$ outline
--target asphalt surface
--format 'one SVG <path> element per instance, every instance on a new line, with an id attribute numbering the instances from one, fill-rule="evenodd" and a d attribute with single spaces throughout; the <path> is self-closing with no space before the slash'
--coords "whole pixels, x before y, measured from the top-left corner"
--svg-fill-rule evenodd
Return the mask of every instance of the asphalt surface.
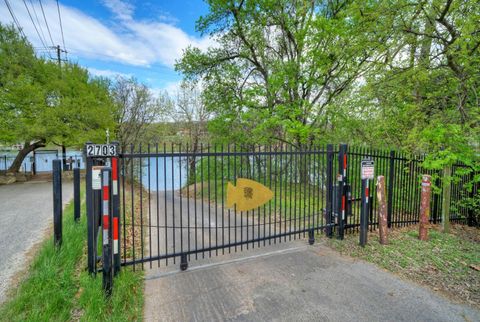
<path id="1" fill-rule="evenodd" d="M 24 269 L 27 262 L 26 255 L 32 247 L 34 245 L 43 240 L 48 230 L 52 227 L 53 217 L 53 195 L 52 182 L 32 182 L 30 183 L 17 183 L 10 185 L 4 185 L 0 186 L 0 294 L 0 304 L 5 300 L 5 293 L 16 273 Z M 65 181 L 63 184 L 63 190 L 62 195 L 64 204 L 73 199 L 73 186 L 71 182 Z"/>
<path id="2" fill-rule="evenodd" d="M 469 307 L 454 303 L 428 289 L 401 279 L 370 264 L 344 257 L 324 246 L 317 244 L 310 247 L 305 239 L 291 240 L 273 240 L 236 247 L 209 251 L 190 256 L 188 271 L 179 272 L 179 261 L 156 261 L 144 265 L 146 270 L 144 318 L 148 321 L 480 321 L 480 312 Z M 144 215 L 144 230 L 146 245 L 143 257 L 153 257 L 182 250 L 208 248 L 212 246 L 235 242 L 235 238 L 252 239 L 272 234 L 274 229 L 280 229 L 280 225 L 263 224 L 275 219 L 251 214 L 236 214 L 197 200 L 181 198 L 178 192 L 160 192 L 151 194 L 151 212 Z"/>
<path id="3" fill-rule="evenodd" d="M 145 309 L 144 316 L 146 321 L 463 321 L 480 321 L 480 312 L 470 307 L 453 303 L 444 297 L 416 284 L 403 280 L 368 263 L 341 256 L 327 247 L 318 244 L 310 246 L 304 241 L 297 240 L 230 255 L 220 256 L 208 263 L 194 263 L 187 271 L 169 270 L 152 270 L 147 272 L 145 286 Z"/>

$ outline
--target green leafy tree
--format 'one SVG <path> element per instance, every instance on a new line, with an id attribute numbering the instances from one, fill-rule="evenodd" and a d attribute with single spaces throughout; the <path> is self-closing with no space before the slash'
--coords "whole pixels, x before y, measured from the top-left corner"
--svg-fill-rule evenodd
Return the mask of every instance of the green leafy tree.
<path id="1" fill-rule="evenodd" d="M 350 88 L 351 84 L 363 74 L 374 54 L 375 46 L 381 46 L 381 34 L 375 33 L 377 3 L 373 2 L 366 4 L 349 1 L 278 1 L 271 0 L 235 1 L 209 0 L 210 12 L 197 21 L 197 29 L 203 34 L 210 34 L 219 44 L 203 52 L 197 48 L 188 48 L 175 67 L 189 79 L 202 79 L 204 83 L 204 98 L 208 109 L 214 112 L 216 117 L 210 124 L 210 131 L 230 141 L 257 143 L 278 140 L 305 147 L 330 129 L 329 108 L 334 100 Z"/>
<path id="2" fill-rule="evenodd" d="M 101 138 L 107 126 L 113 127 L 113 105 L 109 96 L 108 85 L 105 81 L 90 78 L 87 71 L 76 65 L 68 63 L 64 64 L 61 69 L 56 65 L 41 58 L 36 57 L 31 44 L 18 33 L 13 27 L 0 25 L 0 140 L 6 143 L 16 143 L 23 142 L 23 147 L 19 152 L 8 171 L 14 173 L 18 171 L 25 157 L 31 152 L 50 143 L 72 146 L 80 146 L 87 140 L 95 140 Z"/>

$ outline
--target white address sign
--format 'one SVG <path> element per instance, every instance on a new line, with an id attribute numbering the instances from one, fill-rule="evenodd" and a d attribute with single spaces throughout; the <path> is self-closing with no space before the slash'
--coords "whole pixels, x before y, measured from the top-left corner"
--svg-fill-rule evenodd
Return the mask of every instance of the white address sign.
<path id="1" fill-rule="evenodd" d="M 89 157 L 107 157 L 118 156 L 118 149 L 116 144 L 87 144 L 86 147 L 86 156 Z"/>

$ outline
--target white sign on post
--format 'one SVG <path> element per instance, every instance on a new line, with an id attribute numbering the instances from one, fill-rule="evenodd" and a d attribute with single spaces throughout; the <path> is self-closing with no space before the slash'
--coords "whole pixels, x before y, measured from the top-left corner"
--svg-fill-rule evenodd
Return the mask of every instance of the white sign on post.
<path id="1" fill-rule="evenodd" d="M 102 186 L 101 181 L 101 168 L 99 167 L 92 167 L 92 189 L 95 190 L 101 190 Z"/>
<path id="2" fill-rule="evenodd" d="M 368 179 L 373 180 L 374 178 L 374 161 L 370 159 L 365 159 L 361 161 L 361 179 L 363 180 Z"/>

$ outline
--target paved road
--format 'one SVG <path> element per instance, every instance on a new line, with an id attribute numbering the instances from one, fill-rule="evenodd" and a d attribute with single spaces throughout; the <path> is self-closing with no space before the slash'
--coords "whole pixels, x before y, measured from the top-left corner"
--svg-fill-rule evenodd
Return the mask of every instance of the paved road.
<path id="1" fill-rule="evenodd" d="M 145 300 L 145 320 L 153 321 L 340 321 L 480 321 L 480 312 L 465 306 L 454 304 L 427 289 L 400 279 L 369 264 L 341 256 L 322 245 L 308 246 L 305 239 L 284 243 L 252 249 L 247 250 L 235 252 L 215 255 L 214 250 L 210 259 L 208 251 L 196 261 L 193 255 L 186 272 L 178 272 L 179 263 L 165 267 L 164 260 L 159 264 L 146 265 Z M 175 245 L 178 252 L 181 244 L 179 227 L 181 218 L 183 227 L 195 222 L 195 204 L 193 200 L 180 199 L 177 192 L 159 192 L 158 199 L 159 218 L 157 226 L 156 193 L 152 195 L 151 215 L 143 218 L 152 222 L 146 240 L 152 239 L 151 247 L 145 248 L 145 257 L 173 252 L 173 222 L 176 227 Z M 258 217 L 237 217 L 231 212 L 222 214 L 219 208 L 215 219 L 214 205 L 209 207 L 212 215 L 208 216 L 208 205 L 197 202 L 197 223 L 203 222 L 204 234 L 192 228 L 183 230 L 183 248 L 187 250 L 189 235 L 191 248 L 214 245 L 229 236 L 234 241 L 234 234 L 249 234 L 249 238 L 263 236 L 263 226 L 258 230 Z M 168 245 L 164 245 L 166 230 Z M 183 210 L 180 215 L 180 203 Z M 208 238 L 209 230 L 212 238 Z"/>
<path id="2" fill-rule="evenodd" d="M 432 291 L 410 282 L 405 281 L 370 264 L 344 257 L 322 245 L 307 246 L 305 241 L 298 241 L 247 251 L 240 255 L 218 257 L 216 261 L 197 266 L 193 266 L 184 272 L 174 271 L 151 271 L 147 274 L 145 286 L 145 320 L 150 321 L 463 321 L 480 321 L 480 312 L 469 307 L 453 303 Z"/>
<path id="3" fill-rule="evenodd" d="M 18 183 L 5 186 L 0 186 L 0 293 L 0 303 L 4 301 L 5 297 L 5 292 L 15 274 L 25 268 L 26 261 L 25 254 L 30 250 L 32 246 L 41 241 L 45 236 L 47 230 L 52 226 L 53 216 L 52 182 L 35 182 L 33 183 Z M 71 182 L 64 182 L 63 187 L 63 198 L 64 204 L 73 198 L 73 186 Z"/>

